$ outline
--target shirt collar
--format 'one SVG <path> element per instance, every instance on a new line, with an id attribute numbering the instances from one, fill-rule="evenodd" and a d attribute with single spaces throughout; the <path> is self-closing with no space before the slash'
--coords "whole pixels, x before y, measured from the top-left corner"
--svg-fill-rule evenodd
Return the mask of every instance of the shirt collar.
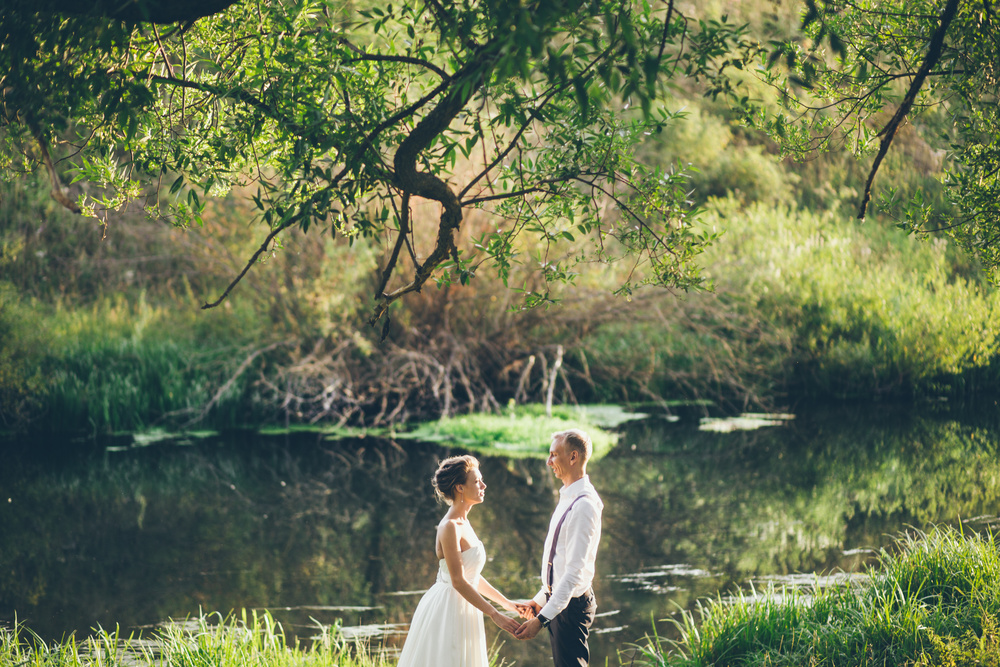
<path id="1" fill-rule="evenodd" d="M 561 487 L 559 491 L 561 499 L 572 499 L 584 492 L 590 484 L 589 479 L 589 475 L 584 475 L 582 478 L 574 482 L 568 486 Z"/>

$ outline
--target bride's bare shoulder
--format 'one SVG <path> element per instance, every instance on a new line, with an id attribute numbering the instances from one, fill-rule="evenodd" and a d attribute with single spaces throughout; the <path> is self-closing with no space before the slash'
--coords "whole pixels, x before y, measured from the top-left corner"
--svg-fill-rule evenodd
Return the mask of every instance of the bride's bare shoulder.
<path id="1" fill-rule="evenodd" d="M 465 521 L 461 519 L 445 517 L 439 523 L 437 527 L 437 533 L 440 536 L 446 533 L 461 534 L 465 525 Z"/>

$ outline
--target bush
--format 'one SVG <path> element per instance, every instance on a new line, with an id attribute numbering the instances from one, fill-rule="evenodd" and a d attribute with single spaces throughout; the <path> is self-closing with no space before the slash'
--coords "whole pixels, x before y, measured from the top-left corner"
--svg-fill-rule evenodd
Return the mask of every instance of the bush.
<path id="1" fill-rule="evenodd" d="M 937 394 L 967 389 L 958 379 L 967 373 L 990 368 L 1000 343 L 994 322 L 1000 309 L 1000 292 L 953 272 L 945 240 L 921 244 L 899 232 L 846 224 L 831 213 L 819 214 L 785 208 L 774 210 L 758 206 L 740 210 L 732 200 L 720 202 L 711 216 L 721 225 L 724 221 L 730 232 L 709 257 L 720 292 L 733 292 L 742 308 L 754 310 L 775 327 L 788 331 L 792 346 L 785 370 L 787 387 L 799 393 L 840 397 Z M 996 376 L 985 379 L 996 388 Z"/>
<path id="2" fill-rule="evenodd" d="M 36 410 L 39 394 L 44 385 L 44 378 L 39 369 L 39 361 L 49 344 L 45 329 L 36 313 L 30 308 L 24 306 L 12 285 L 0 282 L 0 339 L 3 343 L 0 347 L 0 423 L 5 428 L 17 428 Z"/>

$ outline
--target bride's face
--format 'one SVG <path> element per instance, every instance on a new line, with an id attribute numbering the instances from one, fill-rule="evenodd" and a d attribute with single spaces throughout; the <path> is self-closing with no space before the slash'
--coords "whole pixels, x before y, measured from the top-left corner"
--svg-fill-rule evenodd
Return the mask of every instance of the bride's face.
<path id="1" fill-rule="evenodd" d="M 469 473 L 465 483 L 460 487 L 466 501 L 475 504 L 483 502 L 485 497 L 485 489 L 487 488 L 482 475 L 478 468 L 474 468 Z"/>

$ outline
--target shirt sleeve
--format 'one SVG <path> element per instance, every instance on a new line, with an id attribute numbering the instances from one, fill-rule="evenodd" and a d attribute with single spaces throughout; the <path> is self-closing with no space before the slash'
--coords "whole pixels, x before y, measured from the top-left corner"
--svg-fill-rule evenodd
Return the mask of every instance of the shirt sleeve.
<path id="1" fill-rule="evenodd" d="M 554 582 L 552 594 L 540 613 L 550 620 L 563 611 L 568 605 L 576 586 L 584 579 L 588 555 L 597 549 L 601 525 L 600 510 L 588 499 L 574 506 L 564 525 L 562 535 L 566 538 L 565 569 L 563 575 Z"/>
<path id="2" fill-rule="evenodd" d="M 545 590 L 543 587 L 532 599 L 540 606 L 544 606 L 546 603 L 545 594 Z"/>

